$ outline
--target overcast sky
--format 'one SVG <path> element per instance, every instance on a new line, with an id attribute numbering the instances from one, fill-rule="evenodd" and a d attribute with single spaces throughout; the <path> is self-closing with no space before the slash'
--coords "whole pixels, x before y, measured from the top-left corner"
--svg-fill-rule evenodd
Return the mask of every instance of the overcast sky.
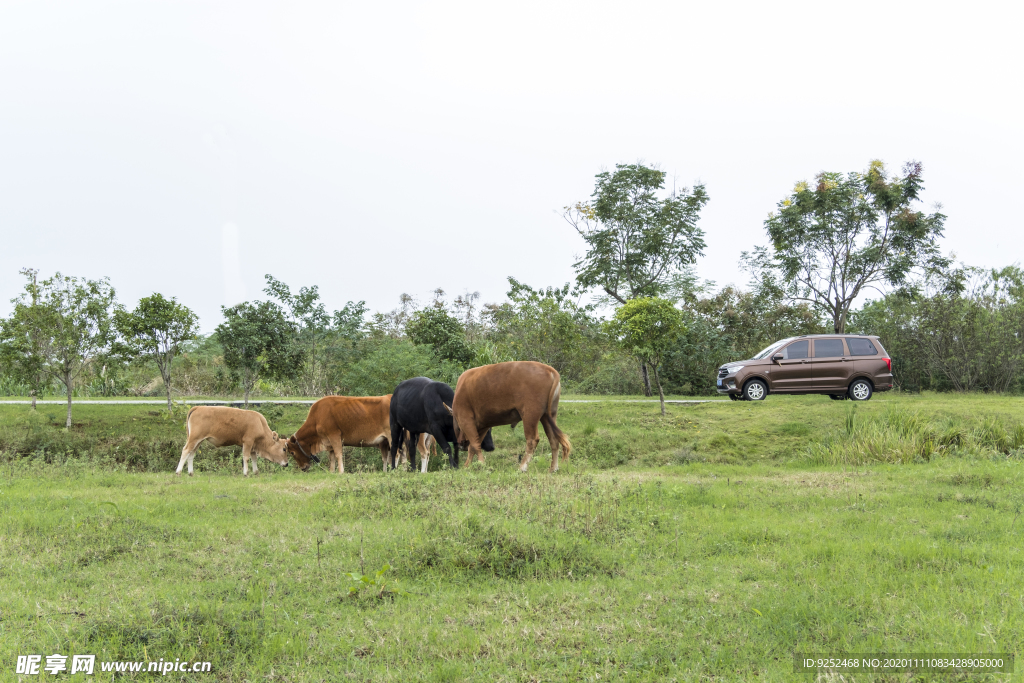
<path id="1" fill-rule="evenodd" d="M 660 165 L 681 187 L 704 182 L 711 198 L 700 223 L 709 244 L 698 273 L 721 284 L 746 281 L 736 265 L 741 251 L 765 242 L 763 219 L 797 182 L 822 170 L 861 171 L 876 157 L 895 169 L 911 158 L 925 163 L 925 211 L 940 201 L 948 217 L 944 247 L 971 264 L 993 267 L 1022 261 L 1024 230 L 1016 205 L 1022 184 L 1022 9 L 1017 3 L 631 2 L 398 3 L 90 2 L 0 3 L 0 314 L 22 287 L 22 266 L 94 278 L 108 275 L 125 305 L 158 290 L 196 309 L 207 333 L 220 321 L 220 306 L 260 296 L 266 272 L 294 287 L 317 284 L 330 310 L 363 298 L 373 310 L 390 310 L 404 291 L 427 301 L 433 289 L 480 291 L 484 302 L 503 299 L 509 274 L 536 287 L 568 282 L 584 243 L 561 218 L 561 207 L 589 197 L 598 171 L 639 160 Z"/>

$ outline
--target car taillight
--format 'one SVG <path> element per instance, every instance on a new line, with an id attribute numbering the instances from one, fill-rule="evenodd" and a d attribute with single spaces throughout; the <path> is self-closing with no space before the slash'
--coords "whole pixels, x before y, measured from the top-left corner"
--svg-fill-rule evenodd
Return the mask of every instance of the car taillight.
<path id="1" fill-rule="evenodd" d="M 891 358 L 887 358 L 889 357 L 883 359 L 887 365 L 887 369 L 891 374 L 892 370 L 892 362 Z"/>

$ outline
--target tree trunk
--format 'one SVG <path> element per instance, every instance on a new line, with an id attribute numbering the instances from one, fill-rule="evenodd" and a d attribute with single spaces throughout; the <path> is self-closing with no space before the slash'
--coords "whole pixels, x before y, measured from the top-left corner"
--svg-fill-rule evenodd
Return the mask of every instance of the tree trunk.
<path id="1" fill-rule="evenodd" d="M 170 373 L 169 370 L 163 378 L 165 385 L 167 400 L 167 408 L 170 414 L 173 411 L 172 407 L 171 392 Z"/>
<path id="2" fill-rule="evenodd" d="M 664 417 L 666 413 L 665 410 L 665 402 L 662 387 L 658 373 L 657 368 L 657 364 L 653 364 L 652 368 L 654 372 L 656 382 L 659 392 L 659 396 L 661 408 L 661 415 Z"/>
<path id="3" fill-rule="evenodd" d="M 644 385 L 644 395 L 648 397 L 652 396 L 652 390 L 650 381 L 649 374 L 646 362 L 641 361 L 641 367 L 642 377 Z"/>
<path id="4" fill-rule="evenodd" d="M 36 409 L 37 395 L 36 390 L 30 390 L 31 402 L 31 408 L 34 412 Z"/>
<path id="5" fill-rule="evenodd" d="M 72 379 L 70 374 L 66 374 L 64 379 L 67 395 L 67 406 L 66 429 L 70 430 L 72 423 Z"/>

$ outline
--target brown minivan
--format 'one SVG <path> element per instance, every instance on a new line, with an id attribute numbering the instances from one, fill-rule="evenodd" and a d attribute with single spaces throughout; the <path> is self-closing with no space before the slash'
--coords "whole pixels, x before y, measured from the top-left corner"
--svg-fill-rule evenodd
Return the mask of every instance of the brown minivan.
<path id="1" fill-rule="evenodd" d="M 888 391 L 893 385 L 891 359 L 880 343 L 877 336 L 831 334 L 833 335 L 807 335 L 780 340 L 756 355 L 750 360 L 728 363 L 718 368 L 717 393 L 729 395 L 732 400 L 763 400 L 768 393 L 804 394 L 825 394 L 836 400 L 869 400 L 874 391 Z"/>

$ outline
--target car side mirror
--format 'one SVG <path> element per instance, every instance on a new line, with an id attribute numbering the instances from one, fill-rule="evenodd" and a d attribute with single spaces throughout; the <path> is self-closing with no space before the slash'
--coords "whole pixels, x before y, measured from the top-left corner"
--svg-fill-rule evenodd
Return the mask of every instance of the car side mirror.
<path id="1" fill-rule="evenodd" d="M 772 356 L 772 360 L 775 361 L 780 361 L 784 359 L 784 356 L 781 354 L 776 354 Z"/>

